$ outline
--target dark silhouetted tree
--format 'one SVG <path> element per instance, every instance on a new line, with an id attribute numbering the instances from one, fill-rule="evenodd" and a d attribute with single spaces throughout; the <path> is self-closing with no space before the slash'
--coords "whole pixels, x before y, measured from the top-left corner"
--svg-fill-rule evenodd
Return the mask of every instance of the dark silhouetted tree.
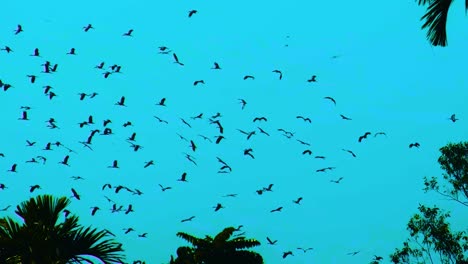
<path id="1" fill-rule="evenodd" d="M 16 214 L 24 220 L 22 224 L 15 222 L 12 218 L 8 217 L 0 219 L 0 263 L 13 264 L 23 263 L 34 264 L 41 264 L 45 263 L 56 264 L 77 263 L 121 263 L 123 249 L 120 244 L 110 239 L 104 239 L 109 234 L 105 231 L 99 231 L 90 227 L 84 228 L 78 224 L 78 217 L 74 215 L 69 215 L 63 222 L 59 222 L 59 216 L 69 204 L 70 200 L 64 197 L 56 199 L 49 195 L 42 195 L 24 202 L 17 207 Z M 93 262 L 92 259 L 101 261 L 99 262 Z"/>
<path id="2" fill-rule="evenodd" d="M 443 186 L 443 189 L 440 188 L 439 183 L 436 177 L 432 177 L 431 180 L 424 176 L 424 184 L 425 186 L 424 191 L 435 191 L 443 196 L 447 197 L 468 207 L 468 142 L 462 142 L 456 144 L 450 143 L 440 149 L 441 153 L 442 153 L 438 160 L 439 163 L 444 171 L 443 177 L 446 182 Z"/>
<path id="3" fill-rule="evenodd" d="M 390 256 L 392 262 L 396 264 L 425 263 L 468 264 L 468 259 L 463 255 L 468 249 L 468 238 L 464 232 L 451 232 L 449 224 L 446 220 L 450 217 L 449 213 L 441 212 L 439 208 L 435 207 L 427 207 L 421 204 L 419 207 L 420 214 L 415 214 L 409 221 L 407 228 L 410 233 L 410 238 L 404 242 L 402 249 L 396 249 L 394 253 Z"/>
<path id="4" fill-rule="evenodd" d="M 443 47 L 447 45 L 447 34 L 446 29 L 447 19 L 450 7 L 454 0 L 417 0 L 418 4 L 427 6 L 427 10 L 425 15 L 420 19 L 425 21 L 422 27 L 422 29 L 428 28 L 427 34 L 427 38 L 433 46 L 441 46 Z M 468 10 L 468 0 L 465 0 L 465 11 Z"/>
<path id="5" fill-rule="evenodd" d="M 261 255 L 255 252 L 244 249 L 255 247 L 260 245 L 260 242 L 254 239 L 245 239 L 245 237 L 238 237 L 230 239 L 236 229 L 232 227 L 228 227 L 214 237 L 207 236 L 203 239 L 195 237 L 186 233 L 180 232 L 176 235 L 191 243 L 194 247 L 179 247 L 177 250 L 177 258 L 174 260 L 171 256 L 171 264 L 237 264 L 241 263 L 246 264 L 263 264 L 263 259 Z"/>

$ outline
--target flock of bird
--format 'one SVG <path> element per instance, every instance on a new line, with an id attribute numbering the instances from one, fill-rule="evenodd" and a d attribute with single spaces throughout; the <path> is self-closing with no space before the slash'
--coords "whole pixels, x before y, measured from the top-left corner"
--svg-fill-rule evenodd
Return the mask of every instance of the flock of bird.
<path id="1" fill-rule="evenodd" d="M 67 139 L 67 145 L 59 141 L 47 142 L 40 140 L 25 139 L 25 148 L 35 149 L 38 154 L 24 163 L 46 165 L 52 162 L 67 167 L 72 167 L 74 161 L 85 155 L 103 155 L 104 148 L 101 143 L 104 137 L 110 137 L 127 133 L 125 129 L 133 129 L 124 140 L 128 145 L 129 151 L 150 153 L 159 150 L 147 148 L 139 143 L 138 130 L 138 116 L 134 120 L 116 123 L 117 116 L 98 121 L 93 114 L 84 119 L 76 121 L 76 129 L 88 130 L 87 135 L 78 140 Z M 293 144 L 299 144 L 304 148 L 300 154 L 310 156 L 315 159 L 326 160 L 325 156 L 315 155 L 310 143 L 296 137 L 296 133 L 285 128 L 268 129 L 259 125 L 270 122 L 268 116 L 258 116 L 248 121 L 257 125 L 253 130 L 237 129 L 219 112 L 212 114 L 201 113 L 188 117 L 181 117 L 177 120 L 168 120 L 156 115 L 152 116 L 155 124 L 162 126 L 170 126 L 177 122 L 188 130 L 194 130 L 193 123 L 199 120 L 206 120 L 206 128 L 210 134 L 198 133 L 197 138 L 189 138 L 181 132 L 174 132 L 173 136 L 186 143 L 187 149 L 183 154 L 184 159 L 192 166 L 199 166 L 196 155 L 203 155 L 200 145 L 206 144 L 223 145 L 226 134 L 236 130 L 244 138 L 245 142 L 252 142 L 252 138 L 262 136 L 271 138 L 276 137 L 284 137 Z M 31 85 L 37 85 L 41 74 L 49 75 L 60 74 L 60 69 L 68 67 L 60 62 L 53 62 L 36 47 L 29 55 L 41 59 L 43 63 L 37 65 L 39 73 L 26 75 Z M 133 202 L 126 205 L 118 203 L 106 194 L 105 199 L 108 205 L 89 205 L 89 214 L 94 216 L 100 213 L 122 213 L 126 215 L 139 211 Z M 124 76 L 125 65 L 109 64 L 105 62 L 98 62 L 87 70 L 94 71 L 106 79 L 119 75 Z M 99 187 L 102 192 L 111 191 L 116 195 L 123 192 L 139 196 L 145 194 L 140 189 L 111 182 L 105 182 Z M 33 107 L 21 105 L 18 113 L 17 122 L 24 122 L 24 129 L 27 129 L 26 123 L 33 120 L 31 113 L 42 110 Z M 158 46 L 158 54 L 170 56 L 175 67 L 185 67 L 185 65 L 175 52 L 166 46 Z M 81 200 L 81 193 L 100 190 L 95 186 L 83 186 L 79 189 L 70 185 L 68 189 L 71 198 Z M 219 165 L 216 174 L 230 174 L 235 170 L 223 157 L 212 157 Z M 43 83 L 43 93 L 52 105 L 59 95 L 59 91 L 49 84 Z M 9 80 L 0 79 L 0 86 L 6 94 L 15 88 L 21 93 L 23 88 Z M 81 101 L 93 99 L 99 96 L 114 96 L 111 94 L 93 93 L 78 93 L 76 99 L 68 98 L 66 100 L 77 100 Z M 382 131 L 373 133 L 365 131 L 355 141 L 362 144 L 370 137 L 387 137 L 386 133 Z M 236 150 L 248 159 L 258 159 L 258 155 L 255 151 L 255 143 L 250 147 Z M 274 183 L 252 190 L 253 195 L 260 196 L 273 191 Z M 45 121 L 45 128 L 52 130 L 63 129 L 55 117 Z M 24 50 L 17 50 L 13 47 L 5 46 L 0 50 L 11 56 L 29 53 Z M 170 98 L 157 98 L 153 107 L 169 108 Z M 115 97 L 114 107 L 129 107 L 126 96 Z M 190 179 L 190 170 L 182 172 L 174 182 L 188 183 Z M 9 165 L 8 173 L 19 173 L 23 164 L 19 161 Z M 99 28 L 89 24 L 83 26 L 82 33 L 87 34 L 98 33 Z M 157 166 L 158 161 L 149 159 L 140 161 L 143 169 Z M 224 202 L 217 202 L 211 205 L 214 212 L 228 209 Z M 106 168 L 117 171 L 120 167 L 119 159 L 109 161 Z M 159 183 L 160 192 L 177 191 L 177 187 Z M 63 158 L 50 161 L 49 152 L 64 151 Z M 35 194 L 43 187 L 32 182 L 28 189 L 31 194 Z M 27 29 L 23 29 L 22 25 L 18 25 L 13 31 L 14 35 L 28 34 Z M 239 111 L 244 111 L 249 103 L 243 98 L 238 98 Z M 272 206 L 269 213 L 281 213 L 286 205 Z M 283 81 L 283 71 L 274 68 L 271 73 L 276 75 L 278 81 Z M 299 115 L 292 118 L 308 123 L 314 122 L 310 117 Z M 335 169 L 335 167 L 324 166 L 316 169 L 316 173 L 324 173 Z M 304 199 L 302 195 L 290 200 L 292 205 L 299 206 Z M 66 54 L 70 56 L 79 56 L 79 47 L 69 49 Z M 285 249 L 281 257 L 290 258 L 296 253 L 292 250 Z M 184 224 L 196 220 L 196 215 L 177 220 Z M 297 252 L 306 253 L 314 249 L 313 247 L 296 247 Z M 311 76 L 303 82 L 317 83 L 319 78 L 316 74 Z M 128 38 L 134 37 L 134 29 L 122 33 L 121 37 Z M 124 227 L 122 233 L 126 235 L 137 231 L 132 227 Z M 212 71 L 222 71 L 223 67 L 217 62 L 213 62 Z M 270 246 L 276 245 L 278 241 L 267 237 L 263 239 Z M 332 96 L 322 98 L 336 107 L 337 102 Z M 7 191 L 9 187 L 8 182 L 0 182 L 0 191 Z M 340 114 L 339 116 L 343 122 L 352 122 L 353 118 Z M 245 82 L 255 80 L 255 76 L 249 74 L 242 77 Z M 205 85 L 205 80 L 201 79 L 193 81 L 193 86 Z M 342 148 L 342 151 L 357 159 L 353 150 Z M 328 180 L 333 184 L 340 184 L 344 177 Z M 419 148 L 421 143 L 411 142 L 408 148 Z M 73 181 L 86 181 L 85 177 L 72 176 Z M 236 198 L 238 193 L 228 193 L 222 197 Z M 187 17 L 191 18 L 197 14 L 197 10 L 190 10 Z M 149 232 L 142 232 L 136 235 L 140 238 L 146 238 Z M 243 236 L 242 225 L 236 231 L 236 236 Z M 454 114 L 447 119 L 453 122 L 459 121 Z M 1 153 L 0 158 L 8 158 L 9 153 Z M 1 211 L 8 211 L 12 205 L 6 205 Z M 361 251 L 354 251 L 346 254 L 353 256 Z M 382 257 L 374 256 L 375 261 L 380 261 Z M 107 230 L 110 235 L 116 236 L 115 232 Z M 65 217 L 71 212 L 66 209 Z M 24 151 L 18 146 L 17 151 Z"/>

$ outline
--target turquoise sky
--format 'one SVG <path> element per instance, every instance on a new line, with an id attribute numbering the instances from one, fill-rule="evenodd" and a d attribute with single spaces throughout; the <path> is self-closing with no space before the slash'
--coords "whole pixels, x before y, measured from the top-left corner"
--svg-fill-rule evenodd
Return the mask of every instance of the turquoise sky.
<path id="1" fill-rule="evenodd" d="M 200 237 L 217 234 L 225 227 L 242 225 L 246 237 L 257 239 L 263 244 L 255 250 L 263 255 L 265 263 L 369 263 L 375 254 L 385 257 L 383 263 L 389 263 L 388 255 L 407 238 L 406 224 L 420 204 L 440 206 L 452 212 L 453 229 L 466 229 L 461 219 L 466 219 L 466 209 L 455 203 L 422 191 L 424 176 L 440 176 L 439 148 L 450 142 L 467 140 L 466 70 L 468 34 L 462 1 L 454 1 L 448 20 L 449 47 L 443 48 L 430 47 L 419 21 L 425 10 L 413 1 L 380 2 L 376 1 L 290 1 L 256 2 L 241 0 L 230 3 L 219 1 L 81 1 L 76 4 L 53 0 L 48 2 L 10 1 L 3 3 L 0 46 L 9 46 L 14 52 L 0 51 L 0 79 L 14 87 L 0 92 L 2 139 L 0 143 L 0 182 L 9 187 L 0 192 L 0 207 L 13 206 L 0 216 L 14 215 L 14 206 L 40 193 L 71 197 L 71 187 L 82 195 L 80 202 L 74 199 L 69 209 L 80 216 L 81 224 L 110 229 L 124 246 L 129 262 L 139 259 L 152 263 L 166 263 L 178 247 L 187 243 L 175 235 L 180 230 Z M 82 145 L 94 128 L 104 132 L 103 122 L 109 118 L 113 136 L 95 135 L 90 150 Z M 208 119 L 219 112 L 225 138 L 218 144 L 213 143 L 220 132 Z M 134 205 L 132 214 L 111 213 L 112 204 L 104 196 L 123 206 Z M 140 197 L 127 191 L 101 190 L 104 183 L 141 190 Z M 57 72 L 50 74 L 41 73 L 45 60 L 58 65 Z M 135 152 L 126 140 L 133 132 L 141 149 Z M 121 65 L 121 71 L 104 78 L 103 74 L 113 64 Z M 221 166 L 216 157 L 228 163 L 232 173 L 217 173 Z M 53 146 L 51 151 L 43 150 L 47 143 L 56 141 L 73 150 Z M 25 162 L 36 156 L 47 157 L 45 165 Z M 21 106 L 30 106 L 28 121 L 18 120 L 22 115 Z M 43 92 L 47 84 L 57 96 L 50 100 Z M 96 123 L 80 128 L 78 124 L 87 120 L 90 114 Z M 158 54 L 160 45 L 170 47 L 170 54 Z M 81 101 L 78 93 L 99 93 Z M 49 118 L 55 118 L 57 129 L 47 127 Z M 239 130 L 257 132 L 249 140 Z M 295 133 L 292 138 L 285 137 L 279 128 Z M 255 193 L 273 183 L 272 192 Z M 252 147 L 255 160 L 242 153 Z M 295 254 L 283 260 L 282 253 L 290 250 Z M 178 134 L 197 145 L 195 151 Z M 266 236 L 279 242 L 273 246 L 267 244 Z M 359 144 L 358 138 L 366 132 L 372 133 Z M 324 167 L 337 167 L 324 173 L 315 172 Z M 15 36 L 14 31 L 19 23 L 24 31 Z M 42 188 L 30 193 L 29 188 L 37 183 Z M 216 213 L 213 208 L 218 202 L 225 207 Z M 123 229 L 129 226 L 137 230 L 125 235 Z M 124 95 L 126 107 L 115 105 Z M 58 163 L 70 155 L 68 167 Z M 107 168 L 117 159 L 120 169 Z M 447 119 L 453 114 L 461 119 L 454 123 Z M 174 51 L 184 66 L 174 63 Z M 197 165 L 190 162 L 183 153 L 193 156 Z M 297 247 L 314 247 L 304 254 Z M 41 57 L 29 56 L 39 47 Z M 177 181 L 185 171 L 188 182 Z M 104 71 L 94 68 L 101 62 L 105 62 Z M 267 121 L 253 122 L 254 117 L 266 117 Z M 102 209 L 91 217 L 93 205 Z M 407 147 L 414 142 L 420 143 L 420 149 Z M 26 140 L 37 142 L 33 147 L 26 147 Z M 95 27 L 87 32 L 82 29 L 90 23 Z M 166 98 L 165 107 L 156 105 L 162 98 Z M 144 163 L 154 160 L 154 165 L 144 169 Z M 17 173 L 6 172 L 17 163 Z M 295 116 L 309 117 L 312 122 L 308 123 Z M 304 197 L 299 206 L 293 202 L 298 197 Z M 134 30 L 131 37 L 122 36 L 130 29 Z M 275 70 L 282 70 L 283 77 L 280 81 Z M 159 184 L 173 188 L 162 192 Z M 35 84 L 26 75 L 37 75 Z M 193 85 L 195 80 L 204 80 L 205 84 Z M 341 149 L 353 150 L 356 158 Z M 248 102 L 243 110 L 239 98 Z M 168 124 L 158 122 L 154 116 L 166 120 Z M 281 205 L 282 212 L 269 213 Z M 215 61 L 222 70 L 212 70 Z M 353 251 L 361 251 L 353 257 L 346 254 Z M 189 19 L 188 11 L 199 11 Z M 66 55 L 74 47 L 77 55 Z M 317 82 L 306 82 L 315 74 Z M 258 126 L 271 135 L 260 134 Z M 194 215 L 192 222 L 180 221 Z M 385 132 L 387 136 L 373 136 L 378 132 Z M 308 148 L 313 155 L 301 155 Z M 85 180 L 73 180 L 72 176 L 81 176 Z M 329 181 L 342 178 L 339 185 Z M 352 118 L 343 121 L 339 114 Z M 233 192 L 237 197 L 222 197 Z M 335 98 L 335 104 L 323 97 Z M 203 119 L 191 119 L 201 113 Z M 147 239 L 137 236 L 147 232 Z M 192 127 L 182 124 L 181 117 Z M 128 120 L 134 125 L 123 127 Z M 208 136 L 212 143 L 198 135 Z M 255 79 L 242 79 L 251 74 Z"/>

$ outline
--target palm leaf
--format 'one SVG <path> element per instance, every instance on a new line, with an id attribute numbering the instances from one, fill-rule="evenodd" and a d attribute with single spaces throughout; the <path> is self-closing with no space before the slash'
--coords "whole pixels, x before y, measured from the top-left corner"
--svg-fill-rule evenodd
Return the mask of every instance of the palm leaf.
<path id="1" fill-rule="evenodd" d="M 200 239 L 189 234 L 182 232 L 178 232 L 176 235 L 181 238 L 185 240 L 195 246 L 199 246 L 202 239 Z"/>
<path id="2" fill-rule="evenodd" d="M 435 0 L 418 0 L 418 5 L 423 5 L 430 4 Z"/>
<path id="3" fill-rule="evenodd" d="M 427 37 L 433 46 L 447 46 L 447 36 L 446 29 L 447 17 L 450 5 L 452 4 L 453 0 L 429 0 L 431 1 L 424 0 L 420 0 L 420 2 L 429 2 L 430 6 L 428 7 L 427 12 L 420 20 L 426 19 L 426 21 L 422 27 L 422 29 L 428 28 Z"/>
<path id="4" fill-rule="evenodd" d="M 60 248 L 61 252 L 58 253 L 63 256 L 64 259 L 70 259 L 74 258 L 89 259 L 83 256 L 91 256 L 105 263 L 110 263 L 119 262 L 123 257 L 123 255 L 118 253 L 123 251 L 120 244 L 111 239 L 104 239 L 109 234 L 105 231 L 99 231 L 90 227 L 85 228 L 81 227 L 69 233 L 69 237 L 64 237 L 63 244 Z"/>
<path id="5" fill-rule="evenodd" d="M 234 250 L 250 248 L 258 246 L 262 245 L 261 244 L 260 242 L 254 239 L 246 239 L 248 240 L 241 238 L 236 238 L 228 242 L 230 248 L 234 249 Z"/>
<path id="6" fill-rule="evenodd" d="M 16 214 L 20 216 L 24 221 L 26 226 L 30 226 L 39 224 L 43 225 L 47 227 L 53 227 L 57 222 L 61 212 L 69 205 L 70 201 L 69 199 L 64 197 L 60 198 L 54 198 L 50 195 L 41 195 L 24 202 L 17 206 Z"/>
<path id="7" fill-rule="evenodd" d="M 232 235 L 234 233 L 235 229 L 234 227 L 228 227 L 215 236 L 214 240 L 214 244 L 217 245 L 222 244 L 228 240 Z"/>

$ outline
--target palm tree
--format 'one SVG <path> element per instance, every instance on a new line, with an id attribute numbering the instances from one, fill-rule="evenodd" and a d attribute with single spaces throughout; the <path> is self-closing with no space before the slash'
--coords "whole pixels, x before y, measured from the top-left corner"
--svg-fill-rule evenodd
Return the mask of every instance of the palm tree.
<path id="1" fill-rule="evenodd" d="M 245 237 L 236 237 L 228 240 L 235 231 L 235 227 L 227 227 L 213 238 L 211 236 L 207 236 L 203 239 L 195 237 L 189 234 L 181 232 L 177 233 L 178 236 L 191 243 L 194 247 L 179 247 L 177 250 L 177 257 L 174 261 L 171 257 L 171 264 L 214 264 L 219 263 L 232 264 L 236 263 L 253 264 L 263 264 L 263 259 L 261 255 L 255 252 L 244 249 L 255 247 L 260 245 L 260 242 L 254 239 L 245 239 Z"/>
<path id="2" fill-rule="evenodd" d="M 63 222 L 57 223 L 61 212 L 69 205 L 70 199 L 63 197 L 58 199 L 54 198 L 50 195 L 42 195 L 24 202 L 17 207 L 16 214 L 22 218 L 23 223 L 19 224 L 9 217 L 0 219 L 0 263 L 29 263 L 33 264 L 48 263 L 55 264 L 78 263 L 93 263 L 92 259 L 98 260 L 102 263 L 120 263 L 123 256 L 118 252 L 123 252 L 121 245 L 110 239 L 104 239 L 109 234 L 105 231 L 99 231 L 90 227 L 84 228 L 78 224 L 78 217 L 70 214 Z"/>
<path id="3" fill-rule="evenodd" d="M 441 46 L 443 47 L 447 45 L 447 40 L 446 25 L 448 13 L 453 0 L 417 0 L 419 5 L 428 5 L 426 14 L 421 18 L 421 20 L 425 19 L 425 23 L 423 24 L 422 29 L 428 28 L 427 37 L 433 46 Z M 468 0 L 465 0 L 465 13 L 468 9 Z"/>

